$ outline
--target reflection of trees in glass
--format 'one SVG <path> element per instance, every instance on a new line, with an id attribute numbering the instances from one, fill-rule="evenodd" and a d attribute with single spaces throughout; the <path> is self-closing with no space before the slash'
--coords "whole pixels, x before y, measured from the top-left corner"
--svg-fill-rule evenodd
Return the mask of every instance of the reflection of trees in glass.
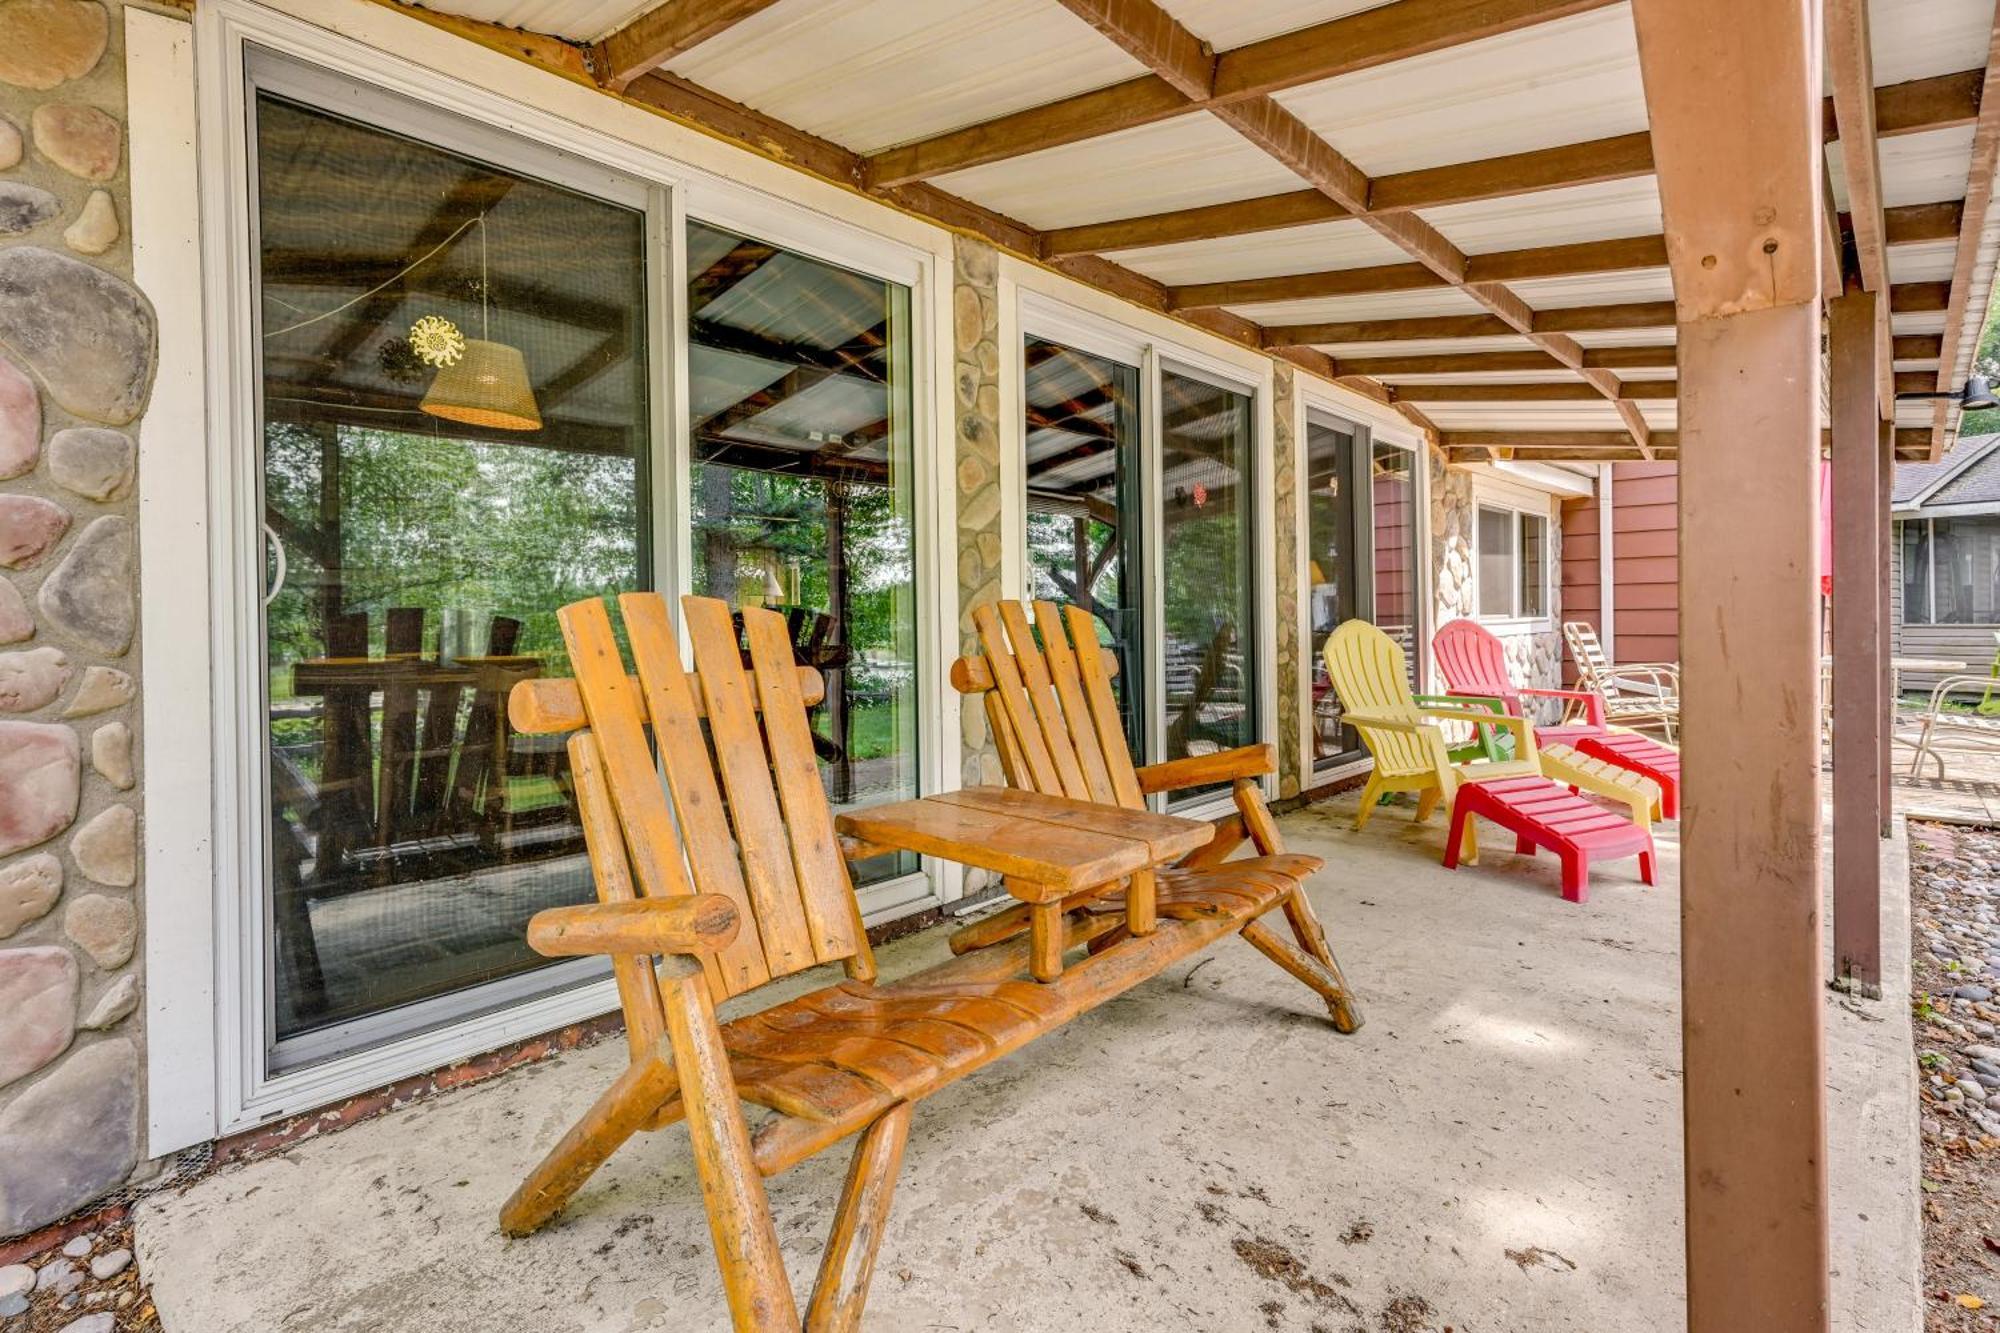
<path id="1" fill-rule="evenodd" d="M 273 664 L 319 656 L 325 651 L 324 616 L 341 612 L 369 612 L 377 652 L 386 611 L 393 606 L 424 609 L 427 649 L 448 617 L 462 621 L 468 651 L 482 648 L 488 618 L 503 614 L 523 621 L 517 652 L 547 656 L 558 674 L 567 666 L 555 609 L 574 600 L 646 586 L 638 549 L 637 481 L 634 459 L 383 430 L 274 423 L 266 429 L 266 515 L 286 545 L 289 578 L 267 613 Z"/>

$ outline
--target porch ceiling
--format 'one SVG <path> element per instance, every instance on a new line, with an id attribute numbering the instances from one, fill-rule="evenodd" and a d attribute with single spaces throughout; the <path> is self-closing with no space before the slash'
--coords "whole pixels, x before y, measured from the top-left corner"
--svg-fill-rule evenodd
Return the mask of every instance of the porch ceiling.
<path id="1" fill-rule="evenodd" d="M 1398 408 L 1457 456 L 1488 458 L 1509 432 L 1531 431 L 1535 458 L 1673 457 L 1674 307 L 1630 5 L 1599 0 L 1516 0 L 1471 8 L 1445 0 L 1288 0 L 1251 6 L 1220 0 L 762 0 L 423 0 L 463 31 L 689 121 L 1203 327 L 1272 352 Z M 1828 52 L 1826 119 L 1830 225 L 1854 280 L 1889 291 L 1897 391 L 1957 385 L 1971 364 L 2000 246 L 2000 216 L 1987 207 L 2000 148 L 2000 97 L 1983 98 L 1995 35 L 1995 0 L 1869 0 L 1867 52 Z M 1903 456 L 1934 457 L 1956 434 L 1956 414 L 1908 401 L 1894 410 Z M 560 40 L 522 44 L 507 27 Z"/>

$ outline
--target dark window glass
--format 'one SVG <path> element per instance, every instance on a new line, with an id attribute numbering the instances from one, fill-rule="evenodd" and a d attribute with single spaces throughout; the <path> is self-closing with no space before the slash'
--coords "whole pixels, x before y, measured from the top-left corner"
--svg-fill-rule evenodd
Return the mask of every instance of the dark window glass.
<path id="1" fill-rule="evenodd" d="M 1112 682 L 1134 756 L 1146 754 L 1140 699 L 1144 668 L 1139 570 L 1139 369 L 1031 336 L 1024 344 L 1027 572 L 1030 596 L 1083 607 L 1096 620 L 1100 641 L 1115 656 L 1119 669 Z"/>
<path id="2" fill-rule="evenodd" d="M 261 93 L 254 109 L 263 512 L 274 551 L 265 620 L 270 816 L 271 1001 L 280 1068 L 570 983 L 597 965 L 555 964 L 526 946 L 525 923 L 536 910 L 593 897 L 562 739 L 513 733 L 504 703 L 516 680 L 568 670 L 554 611 L 572 600 L 648 586 L 650 493 L 644 215 L 525 174 Z M 449 996 L 457 1002 L 384 1017 L 400 1007 Z"/>
<path id="3" fill-rule="evenodd" d="M 1252 397 L 1171 371 L 1162 374 L 1161 525 L 1164 627 L 1166 760 L 1251 744 L 1256 738 L 1256 646 Z"/>
<path id="4" fill-rule="evenodd" d="M 1935 624 L 2000 624 L 2000 518 L 1935 519 L 1931 522 L 1935 579 Z"/>
<path id="5" fill-rule="evenodd" d="M 1541 516 L 1522 514 L 1519 518 L 1520 543 L 1519 586 L 1517 614 L 1524 617 L 1538 617 L 1546 614 L 1545 595 L 1545 580 L 1547 520 Z"/>
<path id="6" fill-rule="evenodd" d="M 1902 570 L 1902 617 L 1905 624 L 1931 624 L 1930 569 L 1930 536 L 1928 522 L 1923 520 L 1898 522 Z"/>
<path id="7" fill-rule="evenodd" d="M 1517 576 L 1515 546 L 1516 528 L 1513 510 L 1481 507 L 1477 513 L 1478 611 L 1482 617 L 1505 617 L 1513 615 Z"/>
<path id="8" fill-rule="evenodd" d="M 908 289 L 697 221 L 687 231 L 690 414 L 694 447 L 692 510 L 693 588 L 738 606 L 767 606 L 787 614 L 798 660 L 824 673 L 828 695 L 811 713 L 823 781 L 835 806 L 873 804 L 917 795 L 915 539 L 913 521 Z M 857 880 L 871 882 L 916 869 L 914 856 L 889 856 L 855 866 Z"/>

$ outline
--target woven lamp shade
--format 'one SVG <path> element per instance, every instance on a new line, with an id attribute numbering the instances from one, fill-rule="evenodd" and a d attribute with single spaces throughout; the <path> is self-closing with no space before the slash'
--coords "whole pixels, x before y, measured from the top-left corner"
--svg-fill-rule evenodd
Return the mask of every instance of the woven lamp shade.
<path id="1" fill-rule="evenodd" d="M 540 429 L 543 425 L 521 351 L 510 345 L 482 340 L 468 340 L 458 362 L 440 368 L 420 406 L 424 412 L 449 420 L 498 429 L 527 431 Z"/>

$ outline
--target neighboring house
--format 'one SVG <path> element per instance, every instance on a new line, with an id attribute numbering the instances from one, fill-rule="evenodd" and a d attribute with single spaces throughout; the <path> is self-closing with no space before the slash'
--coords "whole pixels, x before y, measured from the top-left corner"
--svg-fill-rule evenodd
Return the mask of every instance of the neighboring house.
<path id="1" fill-rule="evenodd" d="M 1892 494 L 1893 540 L 1891 546 L 1891 653 L 1898 656 L 1966 662 L 1968 670 L 1984 673 L 1994 660 L 2000 632 L 2000 434 L 1965 438 L 1942 462 L 1898 464 Z M 1929 686 L 1939 678 L 1937 673 L 1903 672 L 1903 688 Z"/>
<path id="2" fill-rule="evenodd" d="M 1678 661 L 1678 464 L 1671 462 L 1629 462 L 1599 466 L 1597 487 L 1589 497 L 1565 502 L 1562 515 L 1562 602 L 1565 619 L 1583 621 L 1596 629 L 1607 655 L 1615 662 Z M 1574 683 L 1576 670 L 1565 654 L 1563 673 L 1565 683 Z"/>

